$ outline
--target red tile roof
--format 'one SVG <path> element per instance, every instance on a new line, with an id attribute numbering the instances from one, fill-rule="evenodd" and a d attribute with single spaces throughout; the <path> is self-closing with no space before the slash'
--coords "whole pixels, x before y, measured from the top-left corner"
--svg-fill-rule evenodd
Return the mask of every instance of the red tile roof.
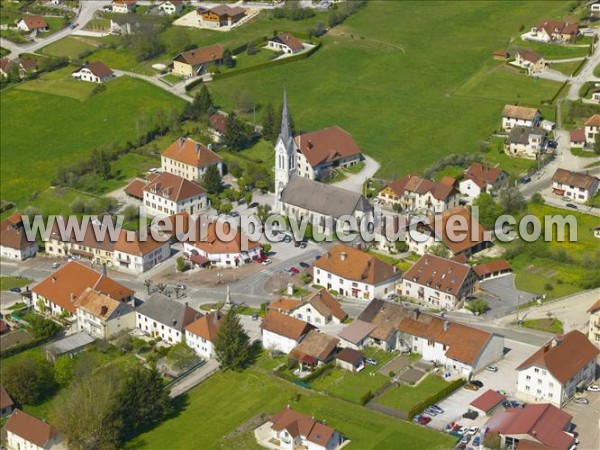
<path id="1" fill-rule="evenodd" d="M 91 71 L 93 75 L 94 75 L 100 78 L 106 78 L 114 75 L 114 72 L 108 67 L 99 61 L 95 61 L 87 64 L 83 67 Z"/>
<path id="2" fill-rule="evenodd" d="M 203 167 L 221 162 L 222 160 L 217 154 L 204 145 L 189 138 L 181 137 L 176 140 L 163 152 L 162 156 L 169 158 L 182 163 L 196 167 Z"/>
<path id="3" fill-rule="evenodd" d="M 39 447 L 45 448 L 47 443 L 59 433 L 49 424 L 41 420 L 18 409 L 16 409 L 9 418 L 5 426 L 6 433 L 10 432 Z"/>
<path id="4" fill-rule="evenodd" d="M 557 169 L 552 178 L 552 180 L 559 183 L 589 190 L 596 184 L 597 185 L 599 180 L 595 177 L 585 173 L 581 173 L 559 168 Z"/>
<path id="5" fill-rule="evenodd" d="M 332 316 L 341 321 L 345 320 L 348 316 L 346 312 L 341 307 L 340 303 L 324 288 L 323 288 L 302 302 L 302 304 L 310 304 L 321 314 L 326 317 Z"/>
<path id="6" fill-rule="evenodd" d="M 498 259 L 500 260 L 495 260 L 485 263 L 473 266 L 473 269 L 477 275 L 481 278 L 493 273 L 501 271 L 511 271 L 512 269 L 510 265 L 507 260 L 502 259 Z"/>
<path id="7" fill-rule="evenodd" d="M 570 132 L 570 141 L 573 143 L 583 143 L 586 141 L 585 130 L 586 129 L 580 128 L 576 129 L 575 129 Z"/>
<path id="8" fill-rule="evenodd" d="M 224 56 L 224 48 L 219 44 L 212 45 L 187 51 L 181 53 L 174 58 L 174 61 L 176 61 L 193 66 L 197 66 L 222 60 Z"/>
<path id="9" fill-rule="evenodd" d="M 436 215 L 434 219 L 435 222 L 441 221 L 441 225 L 434 228 L 442 231 L 441 240 L 455 255 L 487 242 L 485 228 L 479 224 L 477 220 L 471 215 L 469 207 L 463 206 L 459 206 L 443 212 L 441 215 Z M 450 231 L 456 236 L 451 236 Z M 463 229 L 463 224 L 466 225 Z"/>
<path id="10" fill-rule="evenodd" d="M 302 134 L 295 137 L 296 144 L 307 160 L 309 164 L 313 167 L 317 166 L 325 162 L 329 162 L 361 154 L 360 149 L 350 134 L 338 126 L 333 126 L 328 128 L 313 132 Z"/>
<path id="11" fill-rule="evenodd" d="M 15 406 L 13 401 L 2 385 L 0 385 L 0 409 L 4 410 L 6 408 L 11 406 Z"/>
<path id="12" fill-rule="evenodd" d="M 600 310 L 600 298 L 586 311 L 591 313 Z"/>
<path id="13" fill-rule="evenodd" d="M 600 127 L 600 114 L 595 114 L 589 118 L 584 124 L 585 126 L 596 127 Z"/>
<path id="14" fill-rule="evenodd" d="M 24 15 L 23 20 L 28 28 L 32 30 L 35 29 L 44 28 L 48 27 L 48 24 L 44 17 L 40 16 L 25 16 Z"/>
<path id="15" fill-rule="evenodd" d="M 471 164 L 465 173 L 464 180 L 473 180 L 480 188 L 484 188 L 487 185 L 494 185 L 499 179 L 504 172 L 498 167 L 492 167 L 475 162 Z"/>
<path id="16" fill-rule="evenodd" d="M 260 242 L 251 240 L 240 231 L 237 231 L 233 239 L 226 241 L 221 239 L 217 230 L 217 221 L 207 223 L 206 221 L 196 221 L 195 224 L 198 228 L 197 235 L 197 239 L 193 244 L 196 248 L 208 254 L 240 254 L 256 248 L 260 246 Z M 223 231 L 227 236 L 229 233 L 229 224 L 225 222 L 223 225 Z"/>
<path id="17" fill-rule="evenodd" d="M 578 32 L 578 23 L 572 23 L 556 20 L 542 20 L 535 26 L 539 30 L 545 30 L 548 35 L 551 35 L 555 33 L 566 35 L 576 35 Z"/>
<path id="18" fill-rule="evenodd" d="M 427 254 L 419 259 L 404 275 L 404 280 L 432 287 L 441 292 L 457 295 L 470 274 L 473 270 L 467 265 L 433 255 Z"/>
<path id="19" fill-rule="evenodd" d="M 143 191 L 148 182 L 141 180 L 133 180 L 125 189 L 125 193 L 129 196 L 142 200 L 143 198 Z"/>
<path id="20" fill-rule="evenodd" d="M 566 334 L 554 338 L 538 350 L 526 360 L 517 367 L 517 370 L 523 370 L 532 366 L 544 368 L 555 378 L 562 384 L 566 383 L 586 365 L 596 358 L 600 351 L 588 340 L 587 336 L 576 329 Z"/>
<path id="21" fill-rule="evenodd" d="M 144 192 L 148 192 L 171 201 L 179 202 L 187 199 L 205 194 L 205 190 L 197 184 L 189 180 L 167 172 L 162 172 L 160 174 L 144 187 Z"/>
<path id="22" fill-rule="evenodd" d="M 348 347 L 346 347 L 339 352 L 336 356 L 336 359 L 355 365 L 363 360 L 363 356 L 362 352 Z"/>
<path id="23" fill-rule="evenodd" d="M 315 327 L 309 323 L 272 310 L 268 311 L 261 324 L 261 329 L 298 341 L 307 333 Z"/>
<path id="24" fill-rule="evenodd" d="M 221 323 L 222 317 L 219 313 L 208 313 L 185 327 L 185 329 L 191 333 L 201 337 L 210 342 L 214 342 L 217 336 L 219 327 Z"/>
<path id="25" fill-rule="evenodd" d="M 211 115 L 209 119 L 210 125 L 212 128 L 220 133 L 224 133 L 226 132 L 227 124 L 227 117 L 222 114 L 218 113 L 214 113 L 216 114 Z"/>
<path id="26" fill-rule="evenodd" d="M 523 50 L 516 53 L 521 56 L 522 59 L 533 63 L 536 63 L 543 58 L 541 55 L 533 51 L 527 50 Z"/>
<path id="27" fill-rule="evenodd" d="M 9 218 L 0 223 L 0 246 L 6 247 L 18 250 L 23 250 L 36 244 L 36 240 L 30 241 L 28 240 L 25 232 L 20 222 L 15 222 Z"/>
<path id="28" fill-rule="evenodd" d="M 319 422 L 312 417 L 300 413 L 292 409 L 289 405 L 276 415 L 271 417 L 272 425 L 272 429 L 276 431 L 286 430 L 292 437 L 305 436 L 307 440 L 325 448 L 335 431 L 334 429 Z"/>
<path id="29" fill-rule="evenodd" d="M 282 297 L 272 302 L 268 305 L 267 309 L 273 310 L 281 312 L 290 312 L 301 304 L 301 300 L 290 298 Z"/>
<path id="30" fill-rule="evenodd" d="M 319 361 L 324 362 L 328 361 L 337 346 L 339 339 L 324 333 L 320 333 L 318 329 L 311 329 L 301 342 L 292 349 L 289 355 L 294 358 L 300 360 L 302 356 L 307 355 Z"/>
<path id="31" fill-rule="evenodd" d="M 470 403 L 471 406 L 485 412 L 489 411 L 506 399 L 506 397 L 498 392 L 489 388 L 487 391 L 478 397 Z"/>
<path id="32" fill-rule="evenodd" d="M 168 240 L 163 242 L 155 240 L 150 230 L 147 230 L 147 235 L 143 240 L 140 236 L 140 233 L 122 229 L 118 240 L 114 245 L 114 250 L 131 255 L 140 256 L 146 255 L 166 245 L 170 245 Z"/>
<path id="33" fill-rule="evenodd" d="M 454 187 L 450 185 L 424 179 L 417 175 L 410 175 L 408 176 L 388 183 L 388 187 L 397 195 L 399 196 L 403 195 L 405 191 L 422 195 L 429 193 L 435 198 L 439 200 L 446 200 L 450 195 L 457 193 Z"/>
<path id="34" fill-rule="evenodd" d="M 287 45 L 291 50 L 295 52 L 302 51 L 304 48 L 302 42 L 296 38 L 296 37 L 289 33 L 279 33 L 274 39 L 279 41 L 283 44 Z"/>

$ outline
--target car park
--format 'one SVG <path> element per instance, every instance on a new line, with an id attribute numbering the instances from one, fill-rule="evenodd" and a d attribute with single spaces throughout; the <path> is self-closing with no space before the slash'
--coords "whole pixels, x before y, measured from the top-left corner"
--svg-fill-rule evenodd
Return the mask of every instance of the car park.
<path id="1" fill-rule="evenodd" d="M 498 367 L 494 365 L 489 365 L 491 366 L 487 366 L 485 370 L 495 373 L 498 372 Z"/>
<path id="2" fill-rule="evenodd" d="M 592 385 L 587 388 L 587 391 L 594 392 L 600 392 L 600 386 L 596 385 Z"/>

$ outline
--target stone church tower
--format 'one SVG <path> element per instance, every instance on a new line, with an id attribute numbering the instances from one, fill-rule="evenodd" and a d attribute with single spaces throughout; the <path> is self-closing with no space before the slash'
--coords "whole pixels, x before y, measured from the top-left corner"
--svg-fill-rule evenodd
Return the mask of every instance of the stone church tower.
<path id="1" fill-rule="evenodd" d="M 284 87 L 283 103 L 281 123 L 281 128 L 275 148 L 275 200 L 274 211 L 277 213 L 282 213 L 283 209 L 281 201 L 281 193 L 290 179 L 296 173 L 296 148 L 292 132 L 287 102 L 287 94 Z"/>

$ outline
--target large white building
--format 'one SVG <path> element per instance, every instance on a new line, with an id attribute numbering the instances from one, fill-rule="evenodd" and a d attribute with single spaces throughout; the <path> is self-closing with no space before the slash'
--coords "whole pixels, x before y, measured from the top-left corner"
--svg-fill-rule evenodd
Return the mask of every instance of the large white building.
<path id="1" fill-rule="evenodd" d="M 11 216 L 7 219 L 0 223 L 0 257 L 20 261 L 35 256 L 38 248 L 37 240 L 29 241 L 24 230 L 21 214 L 17 213 Z"/>
<path id="2" fill-rule="evenodd" d="M 189 138 L 184 137 L 180 137 L 171 144 L 163 153 L 161 157 L 161 167 L 163 171 L 173 174 L 191 181 L 199 181 L 203 176 L 207 168 L 213 165 L 217 167 L 221 175 L 223 175 L 223 165 L 222 160 L 216 153 L 206 146 Z"/>
<path id="3" fill-rule="evenodd" d="M 302 320 L 271 310 L 272 311 L 268 311 L 261 324 L 261 333 L 263 348 L 270 350 L 275 350 L 287 354 L 304 338 L 309 331 L 316 327 Z"/>
<path id="4" fill-rule="evenodd" d="M 508 131 L 517 126 L 532 127 L 538 126 L 541 118 L 539 110 L 535 108 L 513 105 L 505 105 L 502 114 L 502 129 Z"/>
<path id="5" fill-rule="evenodd" d="M 600 180 L 597 178 L 588 174 L 575 172 L 559 168 L 554 174 L 552 180 L 552 188 L 554 194 L 563 197 L 567 197 L 571 200 L 578 203 L 585 203 L 594 196 L 598 189 L 600 184 Z"/>
<path id="6" fill-rule="evenodd" d="M 563 406 L 575 396 L 577 387 L 584 387 L 591 383 L 595 380 L 596 360 L 600 350 L 589 341 L 586 335 L 576 329 L 566 334 L 553 338 L 517 367 L 518 376 L 517 381 L 517 396 L 528 402 L 549 402 L 559 407 Z"/>
<path id="7" fill-rule="evenodd" d="M 135 328 L 135 316 L 133 307 L 127 303 L 116 300 L 106 295 L 89 288 L 87 288 L 78 298 L 75 303 L 77 318 L 77 326 L 80 331 L 84 331 L 96 338 L 108 340 L 120 332 L 130 330 Z"/>
<path id="8" fill-rule="evenodd" d="M 477 279 L 475 272 L 468 265 L 433 255 L 425 254 L 405 273 L 402 283 L 401 294 L 425 303 L 432 307 L 451 310 L 458 306 L 465 300 L 467 296 L 473 293 Z"/>
<path id="9" fill-rule="evenodd" d="M 222 317 L 221 312 L 212 312 L 204 315 L 185 327 L 185 341 L 187 345 L 195 351 L 197 355 L 205 359 L 209 359 L 215 356 L 215 351 L 214 347 Z"/>
<path id="10" fill-rule="evenodd" d="M 401 275 L 396 267 L 386 263 L 373 255 L 342 244 L 338 244 L 330 250 L 313 264 L 313 279 L 315 284 L 322 286 L 328 290 L 337 292 L 343 296 L 369 300 L 395 292 L 396 284 L 400 281 Z"/>
<path id="11" fill-rule="evenodd" d="M 173 215 L 184 211 L 190 214 L 194 214 L 199 212 L 207 207 L 206 192 L 201 186 L 185 178 L 166 172 L 162 172 L 151 180 L 143 189 L 143 203 L 149 215 Z"/>

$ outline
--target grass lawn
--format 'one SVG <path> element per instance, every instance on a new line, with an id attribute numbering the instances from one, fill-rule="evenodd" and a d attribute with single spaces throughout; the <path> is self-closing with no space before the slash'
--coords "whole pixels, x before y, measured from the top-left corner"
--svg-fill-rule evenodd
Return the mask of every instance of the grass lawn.
<path id="1" fill-rule="evenodd" d="M 106 83 L 107 90 L 97 95 L 93 95 L 83 102 L 70 97 L 58 96 L 49 92 L 42 92 L 38 83 L 36 92 L 27 91 L 28 82 L 19 85 L 19 89 L 4 90 L 0 100 L 3 117 L 0 127 L 2 193 L 0 198 L 20 202 L 30 197 L 33 191 L 41 192 L 47 189 L 59 164 L 71 162 L 90 153 L 92 149 L 113 143 L 123 144 L 137 139 L 139 133 L 150 128 L 158 116 L 167 117 L 171 111 L 181 112 L 183 101 L 164 91 L 141 80 L 122 77 Z M 21 169 L 24 160 L 28 160 L 28 169 L 25 173 Z M 27 139 L 23 138 L 25 124 L 27 128 Z M 20 209 L 28 205 L 19 203 Z"/>
<path id="2" fill-rule="evenodd" d="M 16 44 L 25 44 L 30 42 L 30 41 L 25 32 L 20 30 L 10 29 L 0 31 L 0 35 L 1 37 L 10 41 Z"/>
<path id="3" fill-rule="evenodd" d="M 576 156 L 584 158 L 597 158 L 599 154 L 597 154 L 592 151 L 585 150 L 581 148 L 571 148 L 570 150 L 573 155 Z"/>
<path id="4" fill-rule="evenodd" d="M 76 59 L 86 52 L 94 50 L 97 46 L 92 44 L 84 39 L 76 37 L 70 36 L 52 43 L 41 49 L 40 52 L 49 56 L 64 57 L 71 59 Z"/>
<path id="5" fill-rule="evenodd" d="M 45 93 L 75 99 L 83 102 L 88 99 L 97 84 L 79 81 L 72 78 L 72 74 L 77 68 L 73 66 L 68 66 L 52 72 L 46 73 L 39 78 L 32 80 L 28 82 L 19 84 L 16 89 L 21 90 Z"/>
<path id="6" fill-rule="evenodd" d="M 11 52 L 7 49 L 3 47 L 0 47 L 0 57 L 3 57 L 9 53 Z"/>
<path id="7" fill-rule="evenodd" d="M 513 157 L 508 156 L 504 151 L 500 152 L 496 149 L 492 149 L 483 155 L 484 162 L 493 166 L 499 165 L 502 169 L 510 175 L 516 178 L 525 173 L 536 166 L 536 162 L 525 158 Z"/>
<path id="8" fill-rule="evenodd" d="M 173 85 L 177 83 L 182 81 L 182 78 L 176 75 L 172 74 L 167 74 L 163 76 L 160 79 L 170 85 Z"/>
<path id="9" fill-rule="evenodd" d="M 365 7 L 323 38 L 324 47 L 306 60 L 215 81 L 211 86 L 216 102 L 226 110 L 232 110 L 241 92 L 250 92 L 258 106 L 257 115 L 263 115 L 261 110 L 269 101 L 277 107 L 281 102 L 283 83 L 287 85 L 290 108 L 298 130 L 314 130 L 336 124 L 349 131 L 363 150 L 383 165 L 378 176 L 402 175 L 425 168 L 438 158 L 453 152 L 472 152 L 487 134 L 499 126 L 501 110 L 506 102 L 516 102 L 541 107 L 541 101 L 551 99 L 561 84 L 544 80 L 537 81 L 491 60 L 491 52 L 516 33 L 515 17 L 526 24 L 538 20 L 540 8 L 547 15 L 563 15 L 566 4 L 553 2 L 448 2 L 368 2 Z M 484 32 L 480 26 L 484 21 L 487 25 Z M 252 30 L 250 25 L 239 30 Z"/>
<path id="10" fill-rule="evenodd" d="M 509 47 L 509 51 L 512 55 L 516 51 L 524 49 L 530 49 L 542 55 L 546 60 L 564 59 L 588 56 L 588 47 L 577 47 L 554 44 L 548 44 L 540 42 L 530 41 L 524 41 L 518 38 L 514 44 Z"/>
<path id="11" fill-rule="evenodd" d="M 191 442 L 201 443 L 202 449 L 225 448 L 256 448 L 251 438 L 251 432 L 237 438 L 235 446 L 222 438 L 259 413 L 275 413 L 288 404 L 301 412 L 313 415 L 335 428 L 352 440 L 352 447 L 361 449 L 382 448 L 408 449 L 449 448 L 455 440 L 441 433 L 407 423 L 335 398 L 312 393 L 294 386 L 280 379 L 250 369 L 243 372 L 219 372 L 190 392 L 182 408 L 175 417 L 164 422 L 152 430 L 137 437 L 125 445 L 126 449 L 188 448 Z M 300 401 L 294 401 L 293 396 L 300 392 Z"/>
<path id="12" fill-rule="evenodd" d="M 20 288 L 30 284 L 34 281 L 28 278 L 20 277 L 6 276 L 2 276 L 0 279 L 0 290 L 5 291 L 9 290 L 13 288 Z"/>
<path id="13" fill-rule="evenodd" d="M 591 168 L 595 167 L 600 166 L 600 161 L 595 161 L 597 162 L 593 162 L 585 166 L 585 168 Z"/>
<path id="14" fill-rule="evenodd" d="M 551 318 L 546 318 L 544 319 L 537 319 L 525 320 L 522 325 L 524 327 L 547 332 L 558 334 L 563 334 L 563 325 L 561 321 L 557 319 Z"/>
<path id="15" fill-rule="evenodd" d="M 593 73 L 595 77 L 600 77 L 600 64 L 598 65 L 594 68 L 594 69 Z"/>
<path id="16" fill-rule="evenodd" d="M 236 64 L 234 68 L 230 69 L 224 69 L 223 72 L 230 71 L 236 71 L 234 70 L 252 66 L 273 60 L 278 55 L 274 52 L 266 49 L 259 48 L 257 53 L 253 55 L 248 55 L 245 51 L 235 55 Z"/>
<path id="17" fill-rule="evenodd" d="M 44 17 L 49 26 L 49 31 L 43 35 L 45 37 L 63 29 L 64 28 L 66 23 L 64 18 L 62 17 Z"/>
<path id="18" fill-rule="evenodd" d="M 150 68 L 151 64 L 150 62 L 138 62 L 132 53 L 126 49 L 118 48 L 100 48 L 89 57 L 94 60 L 101 61 L 106 65 L 112 69 L 117 69 L 135 72 L 146 75 L 153 75 L 157 73 Z"/>
<path id="19" fill-rule="evenodd" d="M 571 76 L 579 66 L 580 66 L 582 62 L 580 61 L 577 61 L 573 62 L 569 62 L 563 63 L 553 64 L 549 67 L 560 72 L 568 76 Z"/>
<path id="20" fill-rule="evenodd" d="M 427 375 L 425 379 L 421 381 L 417 386 L 412 386 L 405 384 L 390 389 L 374 400 L 378 403 L 398 410 L 409 411 L 415 405 L 439 391 L 445 388 L 448 384 L 443 378 L 433 375 Z"/>

